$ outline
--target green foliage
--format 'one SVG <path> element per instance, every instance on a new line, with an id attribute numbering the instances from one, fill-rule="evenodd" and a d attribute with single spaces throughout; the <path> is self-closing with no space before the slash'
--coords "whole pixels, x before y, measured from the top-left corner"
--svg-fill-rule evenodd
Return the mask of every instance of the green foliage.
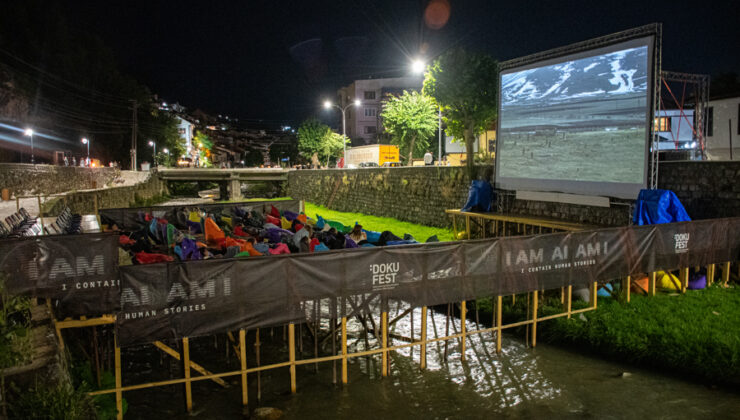
<path id="1" fill-rule="evenodd" d="M 193 138 L 193 146 L 198 150 L 199 162 L 199 167 L 212 167 L 211 152 L 213 147 L 213 143 L 210 138 L 207 134 L 201 131 L 197 131 Z"/>
<path id="2" fill-rule="evenodd" d="M 468 167 L 471 171 L 474 163 L 473 146 L 477 136 L 481 133 L 495 120 L 497 111 L 498 63 L 488 55 L 468 52 L 462 49 L 453 49 L 440 56 L 428 69 L 424 79 L 423 93 L 435 98 L 442 108 L 448 133 L 465 140 L 466 146 Z"/>
<path id="3" fill-rule="evenodd" d="M 381 115 L 385 129 L 391 136 L 391 143 L 399 146 L 401 150 L 408 150 L 408 164 L 410 165 L 414 154 L 423 154 L 429 146 L 429 139 L 438 129 L 437 105 L 433 98 L 417 93 L 404 91 L 400 97 L 391 96 L 386 100 Z"/>
<path id="4" fill-rule="evenodd" d="M 9 406 L 10 418 L 34 419 L 77 420 L 95 419 L 97 418 L 93 401 L 86 393 L 80 390 L 76 390 L 69 384 L 50 385 L 46 383 L 37 383 L 33 389 L 21 391 L 14 390 L 18 395 Z"/>
<path id="5" fill-rule="evenodd" d="M 304 158 L 309 159 L 315 154 L 328 165 L 329 159 L 338 155 L 343 148 L 343 139 L 341 135 L 335 133 L 326 125 L 314 118 L 311 118 L 304 121 L 298 129 L 298 151 Z"/>
<path id="6" fill-rule="evenodd" d="M 27 297 L 9 295 L 5 288 L 5 280 L 4 275 L 0 274 L 0 369 L 16 366 L 23 365 L 29 362 L 31 357 L 30 328 L 30 301 Z"/>
<path id="7" fill-rule="evenodd" d="M 90 362 L 86 361 L 77 363 L 72 367 L 71 375 L 77 387 L 77 391 L 86 393 L 97 390 L 110 389 L 115 387 L 115 377 L 113 373 L 109 371 L 103 371 L 101 374 L 101 386 L 97 387 L 93 371 Z M 117 414 L 116 403 L 114 394 L 103 394 L 92 397 L 92 401 L 98 420 L 110 420 L 115 419 Z M 127 412 L 128 406 L 127 400 L 123 397 L 122 402 L 123 415 Z"/>
<path id="8" fill-rule="evenodd" d="M 404 222 L 391 218 L 374 216 L 358 213 L 340 212 L 328 209 L 322 206 L 306 202 L 305 205 L 305 211 L 307 215 L 313 218 L 318 214 L 328 220 L 334 220 L 348 226 L 354 226 L 355 222 L 359 222 L 366 230 L 383 232 L 382 231 L 388 230 L 399 236 L 408 233 L 420 242 L 424 242 L 428 238 L 437 234 L 439 241 L 451 241 L 453 236 L 452 232 L 448 229 L 439 228 Z"/>

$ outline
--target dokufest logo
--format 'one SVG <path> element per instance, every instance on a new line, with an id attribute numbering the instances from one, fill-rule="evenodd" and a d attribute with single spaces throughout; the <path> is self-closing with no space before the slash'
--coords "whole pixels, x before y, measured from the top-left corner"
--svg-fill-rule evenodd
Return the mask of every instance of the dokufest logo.
<path id="1" fill-rule="evenodd" d="M 675 247 L 675 253 L 683 253 L 688 252 L 689 249 L 688 246 L 690 235 L 689 233 L 680 233 L 674 235 Z"/>
<path id="2" fill-rule="evenodd" d="M 400 262 L 391 263 L 370 264 L 370 270 L 372 274 L 372 287 L 374 291 L 392 289 L 398 286 L 398 281 L 397 276 L 400 270 Z"/>

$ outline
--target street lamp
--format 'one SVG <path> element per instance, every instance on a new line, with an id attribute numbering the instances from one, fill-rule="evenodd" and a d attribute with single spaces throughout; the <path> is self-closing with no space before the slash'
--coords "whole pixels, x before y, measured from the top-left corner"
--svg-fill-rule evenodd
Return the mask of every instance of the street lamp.
<path id="1" fill-rule="evenodd" d="M 83 144 L 87 145 L 87 159 L 89 163 L 89 153 L 90 141 L 86 138 L 82 138 L 81 141 Z"/>
<path id="2" fill-rule="evenodd" d="M 33 164 L 35 163 L 34 158 L 34 148 L 33 137 L 34 131 L 30 128 L 26 128 L 24 132 L 24 135 L 30 137 L 31 145 L 31 163 Z"/>
<path id="3" fill-rule="evenodd" d="M 353 106 L 359 106 L 361 103 L 359 99 L 355 99 L 354 101 L 343 108 L 341 106 L 333 104 L 332 102 L 328 100 L 324 102 L 324 108 L 329 109 L 335 107 L 342 112 L 343 134 L 343 168 L 347 167 L 346 166 L 346 111 L 349 107 Z"/>
<path id="4" fill-rule="evenodd" d="M 150 140 L 148 143 L 149 146 L 153 147 L 153 163 L 155 167 L 156 165 L 156 143 Z"/>
<path id="5" fill-rule="evenodd" d="M 441 114 L 441 105 L 438 104 L 438 162 L 438 166 L 441 162 L 442 158 L 441 152 L 442 144 Z M 414 74 L 422 74 L 426 67 L 425 63 L 419 59 L 415 59 L 411 65 L 411 69 Z"/>

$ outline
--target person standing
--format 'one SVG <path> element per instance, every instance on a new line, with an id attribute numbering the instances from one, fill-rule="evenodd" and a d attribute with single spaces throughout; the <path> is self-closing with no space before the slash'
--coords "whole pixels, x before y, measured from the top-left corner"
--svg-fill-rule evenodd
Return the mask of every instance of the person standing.
<path id="1" fill-rule="evenodd" d="M 64 155 L 63 159 L 64 165 L 65 167 L 69 166 L 69 161 L 66 155 Z"/>
<path id="2" fill-rule="evenodd" d="M 433 163 L 433 156 L 429 150 L 428 149 L 424 156 L 424 162 L 425 166 L 431 166 Z"/>
<path id="3" fill-rule="evenodd" d="M 76 167 L 77 165 L 76 157 L 73 156 L 72 159 L 72 167 Z"/>

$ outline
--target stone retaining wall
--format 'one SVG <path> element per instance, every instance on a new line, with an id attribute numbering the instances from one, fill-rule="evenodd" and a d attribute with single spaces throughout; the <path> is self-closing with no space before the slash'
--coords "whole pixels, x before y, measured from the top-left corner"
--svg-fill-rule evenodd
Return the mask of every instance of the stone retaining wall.
<path id="1" fill-rule="evenodd" d="M 43 203 L 44 215 L 57 215 L 65 206 L 69 206 L 74 213 L 83 214 L 93 214 L 95 209 L 95 197 L 97 197 L 98 208 L 119 208 L 140 205 L 144 202 L 159 198 L 168 194 L 167 183 L 153 173 L 146 181 L 135 185 L 73 192 L 56 197 Z"/>
<path id="2" fill-rule="evenodd" d="M 286 186 L 286 193 L 293 198 L 328 206 L 332 209 L 388 217 L 434 226 L 449 226 L 452 220 L 444 214 L 444 209 L 458 209 L 464 206 L 470 181 L 462 167 L 405 167 L 401 168 L 379 168 L 344 170 L 309 170 L 291 171 Z M 680 162 L 661 162 L 659 174 L 659 188 L 674 190 L 693 219 L 740 216 L 740 162 Z M 503 212 L 552 218 L 598 226 L 624 226 L 631 222 L 634 200 L 611 199 L 611 207 L 594 207 L 571 204 L 516 200 L 512 191 L 498 191 L 498 203 Z"/>
<path id="3" fill-rule="evenodd" d="M 82 190 L 100 188 L 110 184 L 119 176 L 120 170 L 116 168 L 105 167 L 101 168 L 66 167 L 62 166 L 22 164 L 10 164 L 2 163 L 0 167 L 0 189 L 9 189 L 12 196 L 20 195 L 53 194 L 74 190 Z"/>
<path id="4" fill-rule="evenodd" d="M 689 215 L 694 219 L 701 219 L 740 216 L 740 160 L 736 161 L 681 161 L 661 162 L 659 168 L 659 188 L 673 190 L 686 208 Z"/>

